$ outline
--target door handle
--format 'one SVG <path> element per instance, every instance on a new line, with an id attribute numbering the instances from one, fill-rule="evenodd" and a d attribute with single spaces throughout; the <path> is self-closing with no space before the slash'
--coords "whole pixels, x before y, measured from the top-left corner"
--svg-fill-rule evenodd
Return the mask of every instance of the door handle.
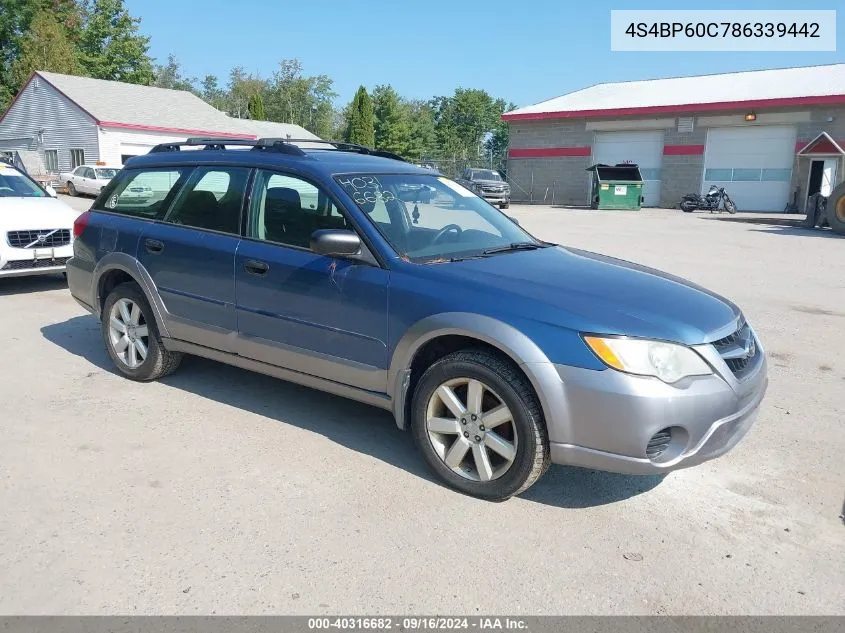
<path id="1" fill-rule="evenodd" d="M 161 241 L 150 239 L 145 239 L 145 247 L 148 252 L 153 253 L 159 253 L 163 251 L 164 245 Z"/>
<path id="2" fill-rule="evenodd" d="M 256 275 L 265 275 L 269 269 L 269 265 L 263 262 L 255 260 L 248 260 L 244 265 L 245 270 L 249 273 Z"/>

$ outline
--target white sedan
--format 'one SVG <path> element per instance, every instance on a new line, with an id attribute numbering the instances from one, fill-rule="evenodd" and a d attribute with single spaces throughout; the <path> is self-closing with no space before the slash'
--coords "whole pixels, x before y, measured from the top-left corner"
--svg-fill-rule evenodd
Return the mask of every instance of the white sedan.
<path id="1" fill-rule="evenodd" d="M 66 187 L 68 194 L 72 196 L 79 194 L 99 195 L 100 192 L 118 172 L 121 168 L 108 167 L 100 165 L 80 165 L 70 172 L 66 172 L 60 173 L 59 178 L 60 184 Z"/>
<path id="2" fill-rule="evenodd" d="M 73 226 L 80 213 L 51 195 L 27 175 L 0 161 L 0 278 L 64 272 L 66 261 L 73 255 Z"/>

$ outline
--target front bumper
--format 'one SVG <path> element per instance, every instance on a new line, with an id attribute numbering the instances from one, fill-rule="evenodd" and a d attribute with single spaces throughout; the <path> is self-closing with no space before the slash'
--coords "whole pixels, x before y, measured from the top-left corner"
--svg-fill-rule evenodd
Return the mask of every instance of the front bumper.
<path id="1" fill-rule="evenodd" d="M 53 248 L 31 249 L 7 248 L 0 251 L 0 278 L 62 273 L 66 271 L 66 263 L 73 253 L 72 244 Z"/>
<path id="2" fill-rule="evenodd" d="M 555 366 L 561 382 L 558 397 L 550 399 L 566 409 L 553 414 L 549 430 L 552 462 L 627 474 L 654 474 L 693 466 L 725 454 L 738 443 L 754 423 L 768 384 L 766 360 L 762 349 L 753 369 L 738 380 L 712 347 L 708 345 L 697 348 L 717 372 L 709 376 L 687 378 L 672 386 L 657 379 L 626 374 L 611 369 L 596 371 L 559 365 Z M 671 439 L 660 454 L 649 457 L 647 453 L 649 442 L 657 433 L 668 429 Z"/>
<path id="3" fill-rule="evenodd" d="M 510 193 L 494 193 L 482 192 L 478 194 L 486 201 L 493 204 L 505 204 L 510 202 Z"/>

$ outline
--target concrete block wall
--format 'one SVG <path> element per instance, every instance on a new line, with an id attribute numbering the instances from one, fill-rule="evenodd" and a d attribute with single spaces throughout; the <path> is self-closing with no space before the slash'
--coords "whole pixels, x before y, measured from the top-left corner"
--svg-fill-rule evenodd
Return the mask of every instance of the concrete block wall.
<path id="1" fill-rule="evenodd" d="M 516 203 L 527 203 L 577 205 L 584 205 L 588 203 L 588 193 L 589 174 L 585 171 L 590 165 L 590 157 L 565 157 L 520 158 L 508 160 L 508 180 L 511 185 L 512 201 Z"/>

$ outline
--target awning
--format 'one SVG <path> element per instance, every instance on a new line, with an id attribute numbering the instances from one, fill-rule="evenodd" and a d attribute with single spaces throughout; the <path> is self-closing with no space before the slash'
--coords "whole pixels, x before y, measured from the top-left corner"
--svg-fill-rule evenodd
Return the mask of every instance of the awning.
<path id="1" fill-rule="evenodd" d="M 797 152 L 798 156 L 817 155 L 845 155 L 845 150 L 824 131 Z"/>

